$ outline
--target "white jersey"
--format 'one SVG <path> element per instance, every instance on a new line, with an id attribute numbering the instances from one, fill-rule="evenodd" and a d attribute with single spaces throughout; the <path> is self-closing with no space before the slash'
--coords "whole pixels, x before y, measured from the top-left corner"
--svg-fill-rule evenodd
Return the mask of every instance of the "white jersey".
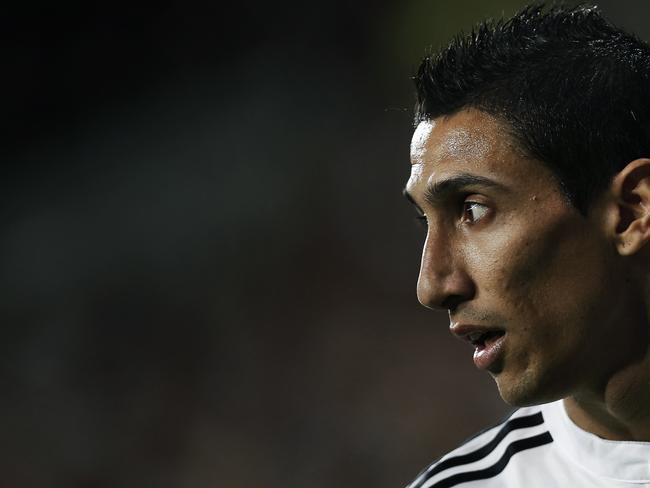
<path id="1" fill-rule="evenodd" d="M 407 488 L 444 488 L 457 486 L 461 488 L 588 488 L 650 488 L 650 442 L 611 441 L 600 438 L 577 427 L 569 418 L 561 400 L 553 403 L 519 409 L 504 422 L 478 435 L 434 463 L 420 474 Z"/>

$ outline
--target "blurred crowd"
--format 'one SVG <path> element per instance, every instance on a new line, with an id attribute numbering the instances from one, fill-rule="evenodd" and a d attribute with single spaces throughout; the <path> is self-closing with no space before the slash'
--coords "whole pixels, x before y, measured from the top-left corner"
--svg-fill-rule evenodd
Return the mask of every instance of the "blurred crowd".
<path id="1" fill-rule="evenodd" d="M 430 461 L 487 424 L 496 422 L 510 410 L 501 402 L 490 378 L 474 370 L 470 348 L 449 336 L 445 313 L 423 310 L 414 296 L 423 234 L 401 192 L 408 174 L 413 98 L 410 78 L 425 52 L 484 17 L 513 13 L 524 1 L 390 1 L 367 3 L 280 4 L 258 2 L 229 6 L 169 2 L 153 7 L 88 6 L 86 10 L 34 6 L 6 12 L 3 29 L 4 79 L 1 146 L 3 165 L 0 248 L 0 305 L 3 310 L 1 432 L 3 484 L 8 486 L 125 487 L 241 487 L 326 488 L 348 486 L 401 487 Z M 614 19 L 646 38 L 650 33 L 641 22 L 650 7 L 641 2 L 609 2 L 599 4 Z"/>

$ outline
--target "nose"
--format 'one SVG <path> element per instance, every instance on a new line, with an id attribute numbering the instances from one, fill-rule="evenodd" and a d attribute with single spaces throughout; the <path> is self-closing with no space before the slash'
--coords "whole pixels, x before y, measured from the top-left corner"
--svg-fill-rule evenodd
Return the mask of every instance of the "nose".
<path id="1" fill-rule="evenodd" d="M 453 312 L 461 303 L 472 299 L 475 294 L 475 285 L 468 272 L 461 256 L 454 247 L 449 236 L 440 233 L 436 234 L 430 230 L 424 245 L 419 276 L 417 286 L 417 296 L 420 303 L 427 308 L 438 309 L 446 309 Z"/>

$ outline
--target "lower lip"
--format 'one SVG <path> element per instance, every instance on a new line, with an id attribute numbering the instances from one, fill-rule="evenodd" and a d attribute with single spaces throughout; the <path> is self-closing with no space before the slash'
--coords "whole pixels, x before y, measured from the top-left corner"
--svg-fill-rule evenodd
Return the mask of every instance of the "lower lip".
<path id="1" fill-rule="evenodd" d="M 505 334 L 503 335 L 494 337 L 490 339 L 483 345 L 477 347 L 474 352 L 473 360 L 476 367 L 483 370 L 487 370 L 497 362 L 502 355 L 505 341 Z"/>

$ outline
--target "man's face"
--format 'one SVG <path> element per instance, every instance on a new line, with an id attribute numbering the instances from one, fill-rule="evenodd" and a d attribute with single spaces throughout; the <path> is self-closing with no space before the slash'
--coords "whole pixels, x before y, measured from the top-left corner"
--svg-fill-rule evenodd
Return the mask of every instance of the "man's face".
<path id="1" fill-rule="evenodd" d="M 608 240 L 598 210 L 585 219 L 564 197 L 551 171 L 519 150 L 500 122 L 489 115 L 475 110 L 464 110 L 452 115 L 421 123 L 415 131 L 411 147 L 412 168 L 405 191 L 426 217 L 428 226 L 417 290 L 422 305 L 449 310 L 451 331 L 475 345 L 474 362 L 492 374 L 505 401 L 515 406 L 549 401 L 594 388 L 625 359 L 615 350 L 629 351 L 622 324 L 614 334 L 612 325 L 626 314 L 626 285 L 616 265 L 616 253 Z"/>

